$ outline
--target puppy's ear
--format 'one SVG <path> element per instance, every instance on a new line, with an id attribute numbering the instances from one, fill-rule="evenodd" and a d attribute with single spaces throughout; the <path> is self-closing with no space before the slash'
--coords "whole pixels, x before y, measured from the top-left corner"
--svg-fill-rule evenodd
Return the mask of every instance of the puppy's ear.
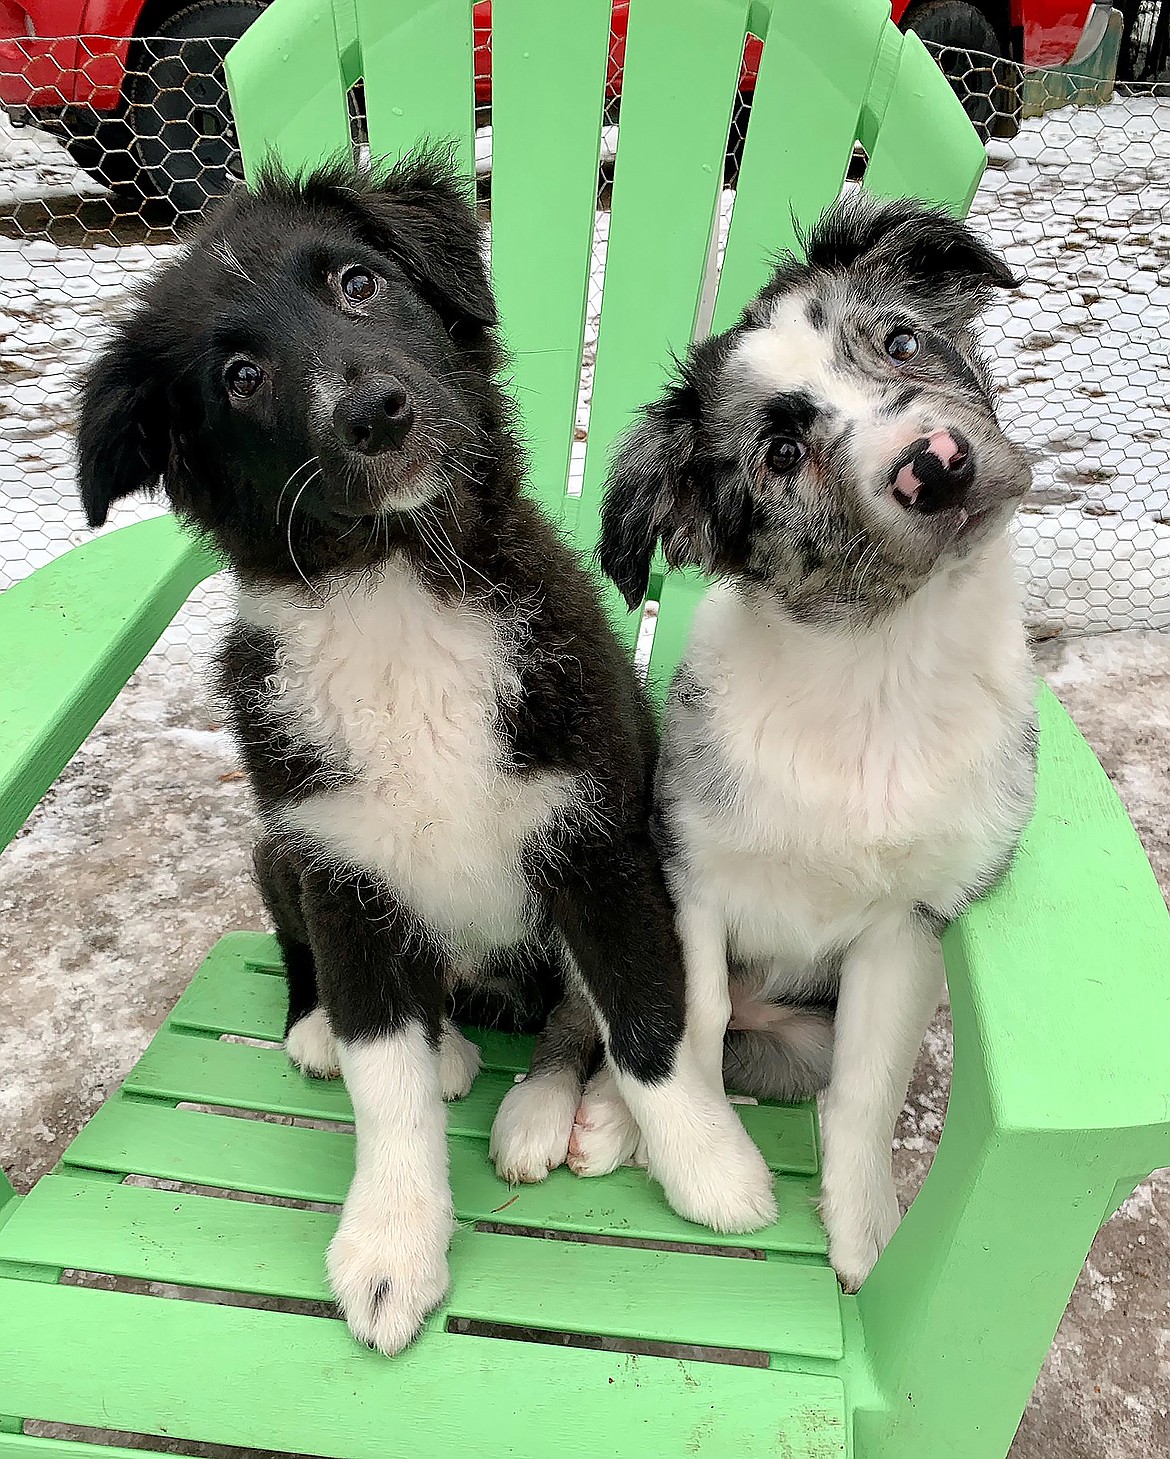
<path id="1" fill-rule="evenodd" d="M 80 494 L 90 527 L 104 525 L 112 502 L 150 487 L 162 476 L 168 462 L 169 442 L 164 395 L 158 377 L 158 364 L 148 348 L 146 321 L 140 314 L 126 323 L 87 370 L 83 379 L 77 428 Z"/>
<path id="2" fill-rule="evenodd" d="M 449 325 L 493 326 L 497 321 L 496 309 L 485 266 L 480 226 L 466 188 L 455 172 L 450 151 L 430 150 L 405 157 L 360 201 L 372 225 L 374 246 L 394 257 Z"/>
<path id="3" fill-rule="evenodd" d="M 989 303 L 993 290 L 1017 288 L 1020 281 L 1013 275 L 1005 260 L 948 212 L 907 201 L 878 203 L 863 196 L 831 208 L 811 232 L 806 245 L 809 264 L 832 271 L 863 270 L 910 294 L 920 307 L 943 322 L 967 324 Z"/>
<path id="4" fill-rule="evenodd" d="M 671 567 L 697 566 L 709 573 L 732 571 L 746 565 L 752 508 L 749 492 L 737 476 L 702 458 L 699 397 L 694 387 L 685 381 L 671 387 L 663 398 L 644 409 L 638 422 L 618 446 L 606 484 L 597 557 L 602 570 L 613 580 L 633 610 L 645 597 L 654 550 L 661 543 L 666 560 Z"/>

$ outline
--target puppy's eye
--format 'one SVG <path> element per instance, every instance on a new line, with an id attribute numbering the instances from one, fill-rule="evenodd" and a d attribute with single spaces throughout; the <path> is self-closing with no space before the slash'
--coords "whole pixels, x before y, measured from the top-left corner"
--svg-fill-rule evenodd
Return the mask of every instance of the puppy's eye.
<path id="1" fill-rule="evenodd" d="M 768 458 L 769 468 L 774 472 L 782 474 L 794 470 L 804 459 L 807 453 L 806 447 L 800 442 L 792 438 L 780 437 L 773 441 L 769 449 Z"/>
<path id="2" fill-rule="evenodd" d="M 264 379 L 264 371 L 251 360 L 237 360 L 228 365 L 224 372 L 224 384 L 232 395 L 242 398 L 250 397 L 256 393 Z"/>
<path id="3" fill-rule="evenodd" d="M 906 363 L 913 359 L 919 351 L 919 340 L 915 334 L 907 330 L 897 330 L 889 336 L 885 344 L 886 351 L 890 358 L 899 363 Z"/>
<path id="4" fill-rule="evenodd" d="M 378 290 L 379 284 L 377 277 L 368 270 L 360 266 L 352 266 L 343 271 L 338 280 L 341 291 L 347 301 L 356 304 L 361 304 L 367 302 L 374 297 Z"/>

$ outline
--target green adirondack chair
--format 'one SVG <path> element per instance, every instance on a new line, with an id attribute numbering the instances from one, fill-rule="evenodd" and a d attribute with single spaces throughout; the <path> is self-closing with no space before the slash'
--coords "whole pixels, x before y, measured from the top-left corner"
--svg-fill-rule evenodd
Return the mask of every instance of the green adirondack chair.
<path id="1" fill-rule="evenodd" d="M 278 1050 L 223 1041 L 222 1034 L 279 1039 L 284 991 L 272 938 L 234 934 L 219 942 L 126 1082 L 29 1196 L 0 1192 L 0 1459 L 80 1459 L 92 1446 L 24 1434 L 25 1419 L 348 1459 L 549 1459 L 751 1459 L 988 1459 L 1004 1455 L 1095 1231 L 1151 1168 L 1170 1163 L 1170 924 L 1146 859 L 1102 770 L 1055 700 L 1042 689 L 1038 810 L 1010 877 L 948 932 L 946 948 L 956 1036 L 955 1084 L 940 1150 L 922 1192 L 858 1297 L 839 1293 L 815 1213 L 819 1141 L 812 1107 L 745 1109 L 744 1117 L 776 1173 L 782 1217 L 741 1255 L 673 1215 L 640 1170 L 582 1182 L 561 1169 L 542 1185 L 508 1190 L 486 1158 L 491 1115 L 529 1051 L 524 1039 L 479 1033 L 485 1072 L 450 1114 L 451 1171 L 458 1216 L 451 1295 L 414 1346 L 393 1361 L 357 1346 L 341 1322 L 293 1312 L 82 1288 L 59 1281 L 66 1268 L 302 1302 L 326 1297 L 323 1255 L 335 1218 L 327 1212 L 126 1185 L 130 1173 L 314 1203 L 342 1201 L 351 1169 L 351 1136 L 335 1130 L 243 1120 L 177 1107 L 184 1102 L 339 1121 L 351 1111 L 342 1085 L 302 1079 Z M 586 305 L 611 0 L 494 0 L 492 266 L 531 448 L 533 488 L 585 552 L 593 546 L 607 452 L 635 406 L 658 391 L 666 361 L 710 321 L 722 328 L 765 278 L 769 256 L 837 194 L 857 139 L 868 153 L 868 187 L 966 209 L 981 173 L 983 153 L 952 93 L 915 37 L 901 37 L 880 0 L 633 0 L 587 462 L 582 495 L 565 492 Z M 472 158 L 471 0 L 275 0 L 228 60 L 237 125 L 249 170 L 270 150 L 298 166 L 348 147 L 347 91 L 362 78 L 372 153 L 397 153 L 422 136 L 452 137 L 467 168 Z M 213 561 L 164 518 L 93 540 L 0 597 L 0 845 L 6 844 Z M 722 274 L 710 300 L 713 228 L 744 34 L 766 41 Z M 664 685 L 679 654 L 698 582 L 664 581 L 651 670 Z M 508 1338 L 515 1327 L 640 1340 L 639 1352 L 533 1343 Z M 748 1350 L 749 1363 L 682 1360 L 659 1344 Z M 525 1230 L 606 1235 L 617 1242 L 520 1238 Z M 498 1325 L 488 1337 L 458 1320 Z M 710 1256 L 675 1248 L 719 1244 Z"/>

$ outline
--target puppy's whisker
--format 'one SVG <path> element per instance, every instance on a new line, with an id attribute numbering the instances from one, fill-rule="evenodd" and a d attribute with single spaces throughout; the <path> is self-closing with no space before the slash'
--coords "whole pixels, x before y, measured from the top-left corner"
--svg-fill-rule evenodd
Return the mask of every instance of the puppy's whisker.
<path id="1" fill-rule="evenodd" d="M 323 604 L 325 600 L 305 574 L 297 558 L 293 544 L 293 522 L 297 506 L 304 492 L 311 483 L 307 481 L 299 490 L 290 509 L 287 530 L 287 541 L 289 556 L 298 574 L 312 595 L 317 599 L 318 603 Z"/>

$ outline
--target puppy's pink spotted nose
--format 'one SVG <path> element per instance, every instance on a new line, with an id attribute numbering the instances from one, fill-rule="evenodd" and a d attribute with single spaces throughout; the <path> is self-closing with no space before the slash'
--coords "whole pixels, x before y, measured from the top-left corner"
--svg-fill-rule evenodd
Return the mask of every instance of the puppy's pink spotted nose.
<path id="1" fill-rule="evenodd" d="M 912 443 L 895 464 L 891 480 L 892 493 L 900 505 L 929 513 L 957 504 L 970 481 L 972 473 L 971 451 L 968 443 L 957 431 L 937 431 Z"/>
<path id="2" fill-rule="evenodd" d="M 949 471 L 955 470 L 964 464 L 969 453 L 965 443 L 961 445 L 952 433 L 945 431 L 938 431 L 926 438 L 926 449 L 938 457 L 944 468 Z"/>

